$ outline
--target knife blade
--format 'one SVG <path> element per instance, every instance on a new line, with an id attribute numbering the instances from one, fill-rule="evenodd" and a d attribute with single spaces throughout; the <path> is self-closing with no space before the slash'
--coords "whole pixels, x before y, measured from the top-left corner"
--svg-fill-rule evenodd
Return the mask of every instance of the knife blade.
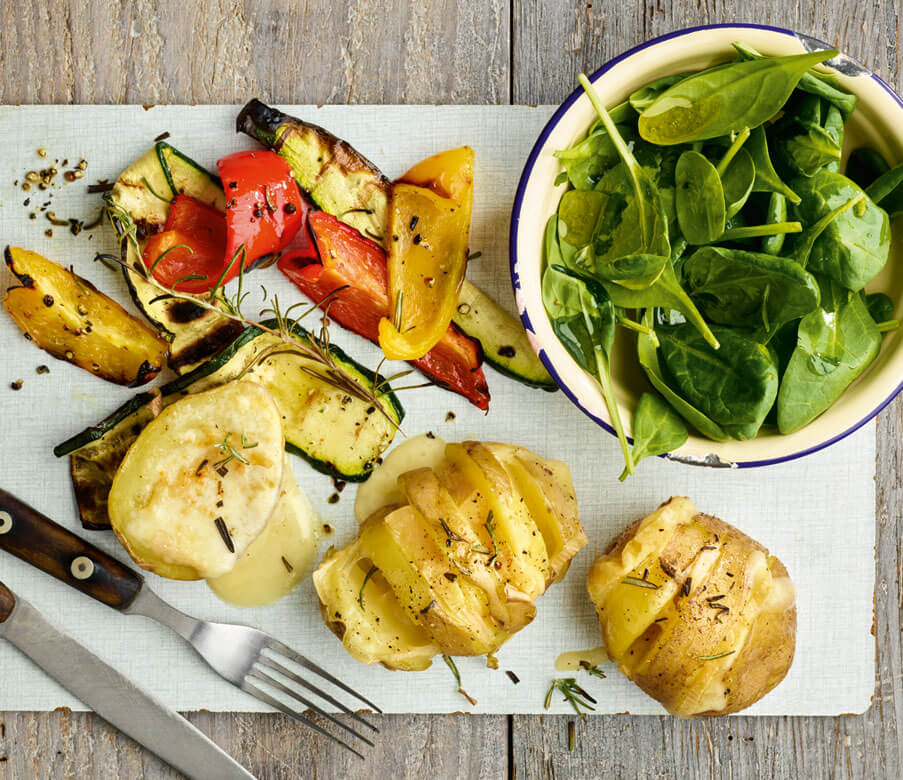
<path id="1" fill-rule="evenodd" d="M 0 583 L 0 634 L 105 720 L 189 777 L 214 780 L 255 779 L 252 775 L 187 720 L 109 665 L 82 644 L 47 621 L 39 611 Z"/>

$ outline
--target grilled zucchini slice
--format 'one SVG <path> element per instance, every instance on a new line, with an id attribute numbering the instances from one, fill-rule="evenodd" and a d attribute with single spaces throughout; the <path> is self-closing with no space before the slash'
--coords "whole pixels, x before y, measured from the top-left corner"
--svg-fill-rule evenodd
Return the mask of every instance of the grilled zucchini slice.
<path id="1" fill-rule="evenodd" d="M 121 240 L 122 259 L 133 268 L 143 262 L 134 244 L 142 250 L 147 239 L 163 229 L 169 212 L 170 201 L 179 193 L 184 193 L 220 210 L 225 210 L 225 199 L 220 180 L 194 161 L 165 142 L 159 142 L 121 173 L 106 199 L 113 224 Z M 132 297 L 138 307 L 160 334 L 171 343 L 169 366 L 179 373 L 186 372 L 230 343 L 244 329 L 241 324 L 184 299 L 162 298 L 160 290 L 143 279 L 141 274 L 122 268 Z"/>

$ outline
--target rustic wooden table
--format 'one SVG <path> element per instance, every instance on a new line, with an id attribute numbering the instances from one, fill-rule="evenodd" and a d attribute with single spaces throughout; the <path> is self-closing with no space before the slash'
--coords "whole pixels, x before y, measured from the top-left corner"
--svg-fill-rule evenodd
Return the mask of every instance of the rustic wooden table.
<path id="1" fill-rule="evenodd" d="M 903 19 L 894 0 L 870 0 L 856 5 L 838 0 L 590 0 L 584 3 L 561 0 L 304 0 L 132 0 L 0 0 L 0 101 L 5 103 L 243 103 L 253 95 L 270 102 L 393 103 L 559 103 L 574 86 L 578 71 L 594 69 L 614 55 L 649 38 L 684 26 L 731 21 L 752 21 L 790 27 L 835 43 L 896 85 L 901 64 L 897 44 Z M 903 653 L 901 648 L 903 491 L 903 400 L 899 399 L 879 416 L 877 468 L 877 572 L 875 628 L 879 664 L 873 706 L 865 715 L 834 718 L 735 718 L 687 722 L 668 717 L 598 716 L 577 724 L 577 749 L 567 752 L 566 717 L 384 716 L 382 739 L 365 764 L 357 762 L 281 715 L 191 713 L 188 718 L 261 778 L 321 777 L 649 777 L 900 778 L 903 774 Z M 159 760 L 91 714 L 65 712 L 0 714 L 0 777 L 155 778 L 175 776 Z M 843 540 L 835 540 L 836 554 L 843 555 Z"/>

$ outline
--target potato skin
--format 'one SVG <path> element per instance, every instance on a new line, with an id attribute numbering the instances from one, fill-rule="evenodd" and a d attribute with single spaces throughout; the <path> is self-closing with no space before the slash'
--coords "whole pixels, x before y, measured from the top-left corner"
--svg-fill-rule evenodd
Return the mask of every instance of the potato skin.
<path id="1" fill-rule="evenodd" d="M 588 573 L 588 588 L 596 606 L 606 643 L 615 645 L 616 631 L 632 624 L 628 609 L 645 628 L 616 658 L 623 673 L 670 712 L 683 717 L 722 715 L 743 710 L 777 686 L 791 667 L 795 648 L 796 616 L 795 600 L 786 567 L 760 544 L 719 518 L 700 513 L 685 499 L 671 499 L 684 502 L 682 520 L 659 535 L 643 560 L 628 572 L 611 568 L 636 543 L 639 529 L 654 515 L 631 524 L 613 542 Z M 623 577 L 647 578 L 658 585 L 657 589 L 623 583 Z M 652 601 L 670 587 L 674 594 L 663 604 Z M 644 601 L 652 605 L 649 612 L 642 612 Z M 658 509 L 672 509 L 670 500 Z"/>

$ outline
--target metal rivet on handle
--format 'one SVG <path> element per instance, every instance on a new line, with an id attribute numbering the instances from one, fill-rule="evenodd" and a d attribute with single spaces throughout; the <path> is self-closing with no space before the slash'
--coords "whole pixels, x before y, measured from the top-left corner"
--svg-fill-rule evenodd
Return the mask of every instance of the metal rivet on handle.
<path id="1" fill-rule="evenodd" d="M 88 579 L 94 572 L 94 564 L 87 556 L 80 556 L 73 559 L 70 569 L 72 575 L 77 579 L 81 580 Z"/>
<path id="2" fill-rule="evenodd" d="M 8 512 L 4 511 L 0 511 L 0 534 L 4 534 L 9 532 L 13 526 L 13 518 Z"/>

